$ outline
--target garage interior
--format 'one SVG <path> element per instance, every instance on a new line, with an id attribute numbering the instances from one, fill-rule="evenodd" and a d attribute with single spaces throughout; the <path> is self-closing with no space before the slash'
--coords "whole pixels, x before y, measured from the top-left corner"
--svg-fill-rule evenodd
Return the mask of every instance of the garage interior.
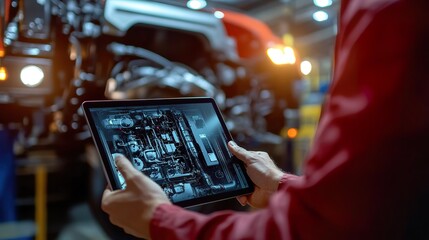
<path id="1" fill-rule="evenodd" d="M 73 41 L 80 41 L 85 44 L 99 37 L 104 28 L 95 28 L 105 23 L 94 16 L 103 16 L 99 7 L 103 1 L 66 0 L 34 1 L 33 5 L 43 13 L 44 21 L 51 21 L 52 25 L 46 26 L 40 23 L 41 16 L 23 17 L 24 13 L 31 15 L 30 7 L 22 5 L 24 1 L 1 1 L 3 19 L 0 23 L 5 51 L 2 45 L 2 57 L 10 55 L 19 65 L 23 56 L 36 60 L 41 64 L 56 64 L 42 59 L 64 54 L 69 55 L 62 65 L 82 66 L 78 75 L 72 67 L 56 69 L 59 76 L 54 78 L 62 83 L 54 89 L 62 93 L 43 99 L 42 107 L 33 105 L 39 100 L 25 97 L 33 94 L 17 85 L 0 82 L 0 105 L 4 105 L 0 126 L 0 155 L 6 167 L 1 179 L 0 194 L 3 199 L 4 214 L 0 218 L 0 239 L 7 239 L 14 234 L 21 239 L 60 239 L 134 239 L 109 223 L 107 217 L 99 208 L 100 198 L 106 184 L 98 155 L 83 117 L 79 113 L 79 106 L 83 98 L 89 95 L 91 99 L 105 99 L 108 92 L 110 99 L 136 97 L 140 94 L 159 94 L 164 97 L 178 97 L 178 91 L 162 91 L 171 87 L 167 82 L 160 89 L 158 84 L 154 88 L 137 87 L 127 92 L 131 85 L 123 85 L 121 91 L 118 78 L 125 79 L 134 65 L 148 71 L 162 72 L 155 63 L 132 61 L 137 57 L 115 52 L 124 62 L 100 64 L 88 56 L 103 50 L 94 50 L 93 45 L 81 45 L 83 55 L 75 54 L 79 49 Z M 337 27 L 339 0 L 190 0 L 186 1 L 142 1 L 186 8 L 196 11 L 228 11 L 242 14 L 257 20 L 266 25 L 285 47 L 293 49 L 296 58 L 292 65 L 296 68 L 293 73 L 294 81 L 286 91 L 296 99 L 295 103 L 287 101 L 285 108 L 281 93 L 272 99 L 263 88 L 282 85 L 281 81 L 262 86 L 252 81 L 236 89 L 225 83 L 225 115 L 234 127 L 233 136 L 243 147 L 270 152 L 272 157 L 283 170 L 298 174 L 302 173 L 302 166 L 311 145 L 325 95 L 332 77 L 333 54 Z M 158 53 L 165 51 L 171 60 L 192 61 L 179 54 L 177 49 L 191 43 L 197 48 L 201 44 L 189 37 L 178 38 L 164 29 L 142 24 L 140 33 L 129 30 L 126 34 L 106 37 L 96 43 L 112 47 L 107 42 L 114 40 L 129 45 L 147 43 L 147 49 L 154 51 L 167 40 L 166 44 Z M 222 202 L 197 207 L 193 210 L 205 213 L 226 209 L 251 212 L 249 208 L 240 206 L 233 198 Z M 197 81 L 201 75 L 210 80 L 212 75 L 228 75 L 233 67 L 237 78 L 241 69 L 232 64 L 221 71 L 218 63 L 210 59 L 220 72 L 202 75 L 210 70 L 204 67 L 192 76 Z M 69 15 L 61 17 L 61 6 L 73 7 L 74 19 L 53 34 L 55 26 L 53 18 L 64 23 Z M 240 129 L 240 123 L 247 123 L 237 111 L 269 112 Z M 93 4 L 93 18 L 82 24 L 87 19 L 79 17 L 87 3 Z M 50 90 L 50 86 L 43 83 L 35 94 L 41 95 Z M 19 16 L 22 20 L 7 19 L 5 4 L 9 4 L 10 15 Z M 244 99 L 254 93 L 259 86 L 258 100 L 250 101 Z M 80 25 L 85 36 L 70 34 Z M 104 68 L 119 69 L 117 73 L 107 76 Z M 278 70 L 280 77 L 287 76 L 293 70 Z M 271 122 L 281 124 L 275 130 L 267 129 Z M 273 71 L 262 66 L 258 76 Z M 81 84 L 72 93 L 66 89 L 73 84 Z M 193 68 L 198 68 L 205 61 L 191 62 Z M 212 94 L 211 89 L 203 89 L 197 94 Z M 63 97 L 68 99 L 65 103 L 57 104 Z M 29 52 L 13 52 L 19 48 Z M 131 64 L 126 71 L 122 64 Z M 117 89 L 109 92 L 107 85 Z M 60 49 L 64 48 L 57 53 L 53 53 L 52 49 Z M 11 69 L 8 74 L 13 76 L 15 69 Z M 39 53 L 31 53 L 37 46 Z M 109 82 L 116 75 L 116 83 Z M 138 52 L 142 49 L 142 45 L 134 50 Z M 70 46 L 62 45 L 70 40 Z M 76 76 L 81 77 L 78 82 Z"/>

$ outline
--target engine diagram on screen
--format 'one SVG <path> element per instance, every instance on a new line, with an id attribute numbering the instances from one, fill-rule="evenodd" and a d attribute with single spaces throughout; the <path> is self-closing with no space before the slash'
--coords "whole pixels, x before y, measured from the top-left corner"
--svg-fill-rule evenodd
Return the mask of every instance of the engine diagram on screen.
<path id="1" fill-rule="evenodd" d="M 227 150 L 226 144 L 227 138 L 218 128 L 216 113 L 211 113 L 203 108 L 183 109 L 165 106 L 167 107 L 144 109 L 117 109 L 104 110 L 97 112 L 97 118 L 100 123 L 99 131 L 111 154 L 123 154 L 131 160 L 135 168 L 151 178 L 160 185 L 173 203 L 207 196 L 217 193 L 230 191 L 247 187 L 247 182 L 239 165 L 231 160 L 231 155 Z M 118 171 L 118 180 L 124 189 L 126 186 L 123 178 Z"/>

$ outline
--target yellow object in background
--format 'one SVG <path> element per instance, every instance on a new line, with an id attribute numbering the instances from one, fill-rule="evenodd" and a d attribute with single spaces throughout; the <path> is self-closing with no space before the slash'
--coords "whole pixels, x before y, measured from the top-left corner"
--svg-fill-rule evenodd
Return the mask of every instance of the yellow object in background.
<path id="1" fill-rule="evenodd" d="M 303 104 L 300 108 L 300 127 L 297 135 L 294 141 L 293 160 L 294 167 L 297 174 L 301 174 L 303 170 L 302 167 L 312 145 L 314 137 L 319 120 L 321 112 L 321 100 L 319 103 Z"/>
<path id="2" fill-rule="evenodd" d="M 36 190 L 35 203 L 35 215 L 37 227 L 36 235 L 35 240 L 47 240 L 47 170 L 45 165 L 41 165 L 36 167 L 35 186 Z"/>
<path id="3" fill-rule="evenodd" d="M 282 36 L 282 40 L 285 46 L 290 46 L 290 47 L 294 46 L 294 39 L 293 35 L 288 33 L 289 34 L 285 34 Z"/>

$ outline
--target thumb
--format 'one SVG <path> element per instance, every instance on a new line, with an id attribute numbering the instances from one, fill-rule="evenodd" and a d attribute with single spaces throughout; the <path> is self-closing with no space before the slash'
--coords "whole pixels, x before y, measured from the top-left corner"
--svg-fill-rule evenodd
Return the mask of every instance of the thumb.
<path id="1" fill-rule="evenodd" d="M 239 146 L 233 141 L 229 141 L 228 143 L 228 147 L 232 154 L 236 156 L 236 157 L 242 161 L 247 165 L 249 162 L 248 157 L 250 153 L 250 152 L 243 148 Z"/>
<path id="2" fill-rule="evenodd" d="M 136 174 L 136 172 L 138 172 L 127 158 L 121 154 L 115 154 L 114 156 L 114 160 L 118 169 L 118 170 L 122 175 L 126 181 Z"/>
<path id="3" fill-rule="evenodd" d="M 239 203 L 243 206 L 246 206 L 248 202 L 248 197 L 245 195 L 241 195 L 243 196 L 237 196 L 236 198 Z"/>

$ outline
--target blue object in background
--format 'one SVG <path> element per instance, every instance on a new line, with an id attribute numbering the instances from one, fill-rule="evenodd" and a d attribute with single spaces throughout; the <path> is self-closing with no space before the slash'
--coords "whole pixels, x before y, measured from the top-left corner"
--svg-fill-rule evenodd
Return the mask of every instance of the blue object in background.
<path id="1" fill-rule="evenodd" d="M 3 222 L 16 221 L 16 215 L 15 200 L 16 196 L 15 185 L 15 163 L 13 147 L 14 140 L 11 132 L 5 129 L 0 129 L 0 223 Z"/>

